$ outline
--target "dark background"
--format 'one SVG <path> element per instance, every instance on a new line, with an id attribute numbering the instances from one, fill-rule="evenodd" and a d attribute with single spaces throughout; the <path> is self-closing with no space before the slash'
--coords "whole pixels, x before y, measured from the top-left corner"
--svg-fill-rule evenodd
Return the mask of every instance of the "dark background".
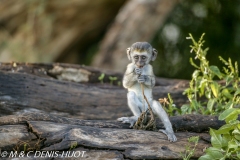
<path id="1" fill-rule="evenodd" d="M 0 62 L 41 62 L 48 63 L 57 62 L 72 63 L 88 65 L 120 72 L 124 72 L 127 61 L 125 50 L 128 47 L 134 42 L 139 41 L 149 41 L 159 52 L 157 60 L 153 63 L 154 71 L 157 76 L 185 79 L 190 79 L 193 68 L 189 62 L 189 58 L 195 56 L 190 51 L 189 46 L 192 42 L 186 38 L 190 32 L 197 39 L 205 32 L 205 47 L 209 47 L 208 57 L 210 64 L 217 65 L 221 68 L 222 65 L 217 56 L 223 56 L 226 60 L 229 56 L 233 61 L 240 61 L 240 0 L 232 0 L 228 1 L 224 0 L 174 0 L 170 2 L 165 1 L 141 0 L 134 1 L 114 0 L 99 0 L 95 1 L 83 0 L 71 0 L 67 1 L 63 0 L 23 0 L 19 1 L 11 0 L 0 0 Z M 164 12 L 164 8 L 170 9 Z"/>

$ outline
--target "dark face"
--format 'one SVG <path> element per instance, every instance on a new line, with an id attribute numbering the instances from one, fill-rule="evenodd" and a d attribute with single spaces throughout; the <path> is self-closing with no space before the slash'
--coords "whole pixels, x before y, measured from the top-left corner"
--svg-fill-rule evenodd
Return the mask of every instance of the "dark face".
<path id="1" fill-rule="evenodd" d="M 134 64 L 139 68 L 142 68 L 146 63 L 148 59 L 148 57 L 147 53 L 140 53 L 142 52 L 138 53 L 140 52 L 135 53 L 137 52 L 133 53 L 133 56 L 132 56 Z"/>

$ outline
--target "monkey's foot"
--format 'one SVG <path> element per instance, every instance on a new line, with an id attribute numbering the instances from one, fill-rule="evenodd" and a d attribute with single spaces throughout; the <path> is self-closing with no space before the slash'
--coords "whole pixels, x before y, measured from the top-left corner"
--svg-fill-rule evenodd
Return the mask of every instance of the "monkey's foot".
<path id="1" fill-rule="evenodd" d="M 129 123 L 130 124 L 130 128 L 132 128 L 135 123 L 138 119 L 138 117 L 137 116 L 134 116 L 130 117 L 122 117 L 117 119 L 117 121 L 121 121 L 123 123 Z"/>
<path id="2" fill-rule="evenodd" d="M 169 141 L 172 142 L 178 141 L 177 140 L 177 139 L 175 135 L 172 131 L 169 131 L 161 129 L 159 131 L 167 135 Z"/>

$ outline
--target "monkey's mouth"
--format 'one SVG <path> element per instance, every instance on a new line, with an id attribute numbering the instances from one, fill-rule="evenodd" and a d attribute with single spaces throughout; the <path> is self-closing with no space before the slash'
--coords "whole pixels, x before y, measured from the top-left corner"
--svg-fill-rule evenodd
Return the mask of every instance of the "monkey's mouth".
<path id="1" fill-rule="evenodd" d="M 145 66 L 143 65 L 137 65 L 138 68 L 143 68 Z"/>

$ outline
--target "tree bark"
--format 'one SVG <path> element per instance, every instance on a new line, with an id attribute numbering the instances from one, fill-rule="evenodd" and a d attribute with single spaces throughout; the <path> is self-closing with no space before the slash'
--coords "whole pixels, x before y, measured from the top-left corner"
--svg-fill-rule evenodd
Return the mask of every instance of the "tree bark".
<path id="1" fill-rule="evenodd" d="M 169 117 L 178 140 L 176 143 L 170 143 L 167 138 L 163 133 L 151 131 L 134 130 L 129 128 L 129 124 L 124 124 L 115 120 L 116 119 L 123 116 L 130 116 L 131 113 L 127 106 L 126 99 L 126 90 L 114 83 L 110 86 L 108 76 L 115 76 L 122 80 L 122 74 L 118 73 L 105 71 L 85 66 L 66 64 L 42 64 L 20 63 L 0 63 L 0 108 L 1 112 L 0 123 L 0 149 L 9 153 L 14 150 L 19 152 L 22 151 L 59 151 L 60 156 L 65 152 L 70 150 L 84 152 L 85 159 L 181 159 L 181 153 L 185 153 L 185 146 L 194 146 L 188 143 L 188 138 L 192 136 L 199 136 L 200 139 L 192 158 L 197 158 L 204 154 L 203 150 L 210 146 L 210 137 L 208 133 L 209 127 L 217 129 L 226 123 L 213 116 L 189 115 Z M 187 87 L 188 81 L 157 78 L 158 84 L 153 91 L 155 98 L 166 97 L 169 91 L 177 105 L 187 103 L 187 99 L 182 95 L 182 91 Z M 104 84 L 99 83 L 98 77 L 103 73 L 105 74 Z M 161 121 L 157 119 L 157 129 L 163 129 L 164 127 Z M 31 152 L 31 159 L 36 159 L 35 152 Z M 45 157 L 41 159 L 49 159 L 49 157 Z"/>
<path id="2" fill-rule="evenodd" d="M 84 119 L 116 119 L 123 116 L 130 116 L 132 115 L 127 106 L 127 100 L 126 98 L 127 90 L 120 86 L 114 85 L 110 85 L 108 77 L 111 76 L 116 76 L 120 82 L 123 75 L 118 73 L 102 72 L 96 69 L 84 66 L 63 64 L 52 64 L 47 65 L 43 64 L 6 63 L 2 63 L 0 67 L 0 102 L 1 116 L 6 115 L 22 113 L 32 111 L 62 115 L 69 117 L 74 117 Z M 155 99 L 167 97 L 167 93 L 171 93 L 173 99 L 177 106 L 187 102 L 187 98 L 182 95 L 182 93 L 188 81 L 177 80 L 159 79 L 160 83 L 154 89 L 153 93 Z M 105 73 L 104 84 L 99 83 L 98 77 L 103 73 Z"/>
<path id="3" fill-rule="evenodd" d="M 51 114 L 32 112 L 28 112 L 30 113 L 25 113 L 18 115 L 12 115 L 0 117 L 0 125 L 10 125 L 23 124 L 27 124 L 28 121 L 44 121 L 56 123 L 61 123 L 75 125 L 88 126 L 92 127 L 105 128 L 128 129 L 129 129 L 129 124 L 121 123 L 115 120 L 86 120 L 73 118 L 69 118 L 61 116 Z M 174 132 L 185 131 L 189 131 L 198 133 L 205 132 L 209 130 L 209 128 L 218 129 L 223 125 L 225 124 L 225 121 L 218 120 L 218 117 L 216 116 L 197 115 L 189 114 L 190 115 L 174 116 L 170 117 L 170 120 L 172 124 Z M 158 119 L 157 120 L 156 127 L 159 129 L 164 129 L 164 126 L 162 122 Z"/>
<path id="4" fill-rule="evenodd" d="M 105 159 L 181 159 L 181 153 L 185 152 L 185 146 L 189 145 L 192 146 L 192 144 L 188 144 L 188 138 L 192 136 L 200 136 L 200 139 L 192 158 L 199 158 L 203 153 L 204 148 L 209 147 L 209 143 L 206 141 L 210 138 L 207 133 L 177 132 L 176 135 L 179 141 L 172 143 L 169 142 L 164 134 L 159 132 L 136 130 L 130 129 L 124 124 L 114 121 L 91 121 L 72 119 L 44 114 L 30 113 L 25 115 L 0 117 L 0 148 L 4 151 L 8 151 L 8 153 L 14 149 L 19 152 L 25 147 L 26 152 L 36 149 L 38 151 L 58 151 L 61 153 L 67 151 L 71 148 L 75 151 L 86 151 L 85 158 L 94 159 L 97 157 Z M 196 116 L 191 117 L 199 119 L 203 117 Z M 178 117 L 179 121 L 185 117 Z M 33 159 L 35 155 L 31 155 Z"/>
<path id="5" fill-rule="evenodd" d="M 92 65 L 99 67 L 106 68 L 104 69 L 110 68 L 113 70 L 122 72 L 127 64 L 126 48 L 130 47 L 131 44 L 138 41 L 151 41 L 154 36 L 156 32 L 164 22 L 167 17 L 172 10 L 179 1 L 177 0 L 131 0 L 133 1 L 128 1 L 118 14 L 114 22 L 106 34 L 101 44 L 100 43 L 100 48 L 95 57 L 93 61 Z"/>

